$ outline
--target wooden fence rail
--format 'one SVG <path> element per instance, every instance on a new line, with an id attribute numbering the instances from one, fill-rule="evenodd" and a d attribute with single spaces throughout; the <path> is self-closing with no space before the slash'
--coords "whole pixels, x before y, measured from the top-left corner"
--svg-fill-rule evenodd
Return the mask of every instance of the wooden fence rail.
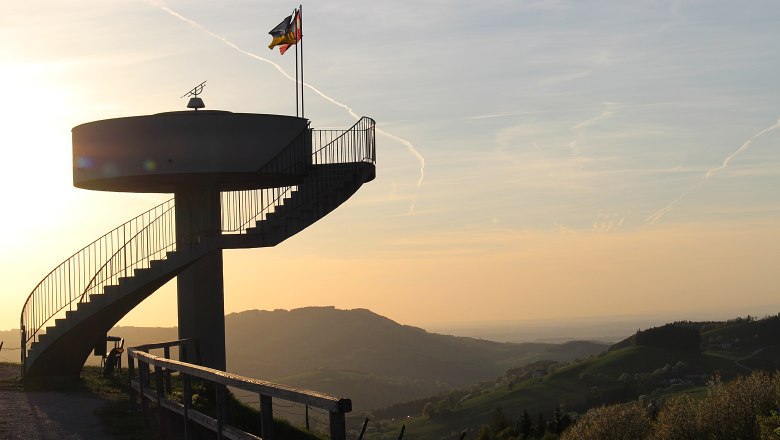
<path id="1" fill-rule="evenodd" d="M 165 408 L 184 417 L 185 438 L 190 438 L 191 429 L 190 422 L 194 422 L 216 432 L 218 439 L 226 438 L 235 440 L 252 439 L 273 440 L 273 399 L 275 398 L 306 405 L 329 412 L 329 426 L 331 440 L 346 440 L 345 414 L 352 410 L 351 400 L 313 391 L 301 389 L 242 376 L 214 369 L 170 359 L 170 347 L 179 346 L 181 350 L 187 350 L 187 347 L 195 345 L 192 340 L 180 340 L 131 348 L 127 350 L 130 381 L 130 396 L 132 405 L 136 409 L 139 396 L 145 417 L 149 409 L 149 402 L 154 402 L 161 416 Z M 260 403 L 261 438 L 225 424 L 225 392 L 227 386 L 258 394 Z M 217 396 L 216 402 L 217 406 L 216 418 L 204 414 L 192 408 L 192 378 L 215 384 Z M 182 402 L 167 399 L 165 395 L 171 393 L 170 376 L 171 372 L 178 372 L 183 386 Z M 153 356 L 147 352 L 152 349 L 164 349 L 164 357 Z M 155 389 L 151 390 L 150 367 L 154 367 Z M 138 365 L 136 378 L 136 360 Z"/>

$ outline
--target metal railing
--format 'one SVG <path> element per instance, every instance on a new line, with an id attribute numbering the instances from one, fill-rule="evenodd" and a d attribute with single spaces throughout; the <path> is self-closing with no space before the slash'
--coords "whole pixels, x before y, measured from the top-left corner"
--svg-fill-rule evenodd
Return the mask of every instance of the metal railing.
<path id="1" fill-rule="evenodd" d="M 43 327 L 53 319 L 73 309 L 75 303 L 89 300 L 88 287 L 95 284 L 96 278 L 117 255 L 127 264 L 115 271 L 111 268 L 112 275 L 105 280 L 114 279 L 119 276 L 125 276 L 133 269 L 149 262 L 150 256 L 136 247 L 127 245 L 143 239 L 145 249 L 176 236 L 171 224 L 167 219 L 173 212 L 173 200 L 171 199 L 139 215 L 107 233 L 86 246 L 61 263 L 42 279 L 27 298 L 21 313 L 22 353 L 22 363 L 26 358 L 26 349 L 36 338 Z M 154 225 L 153 231 L 149 231 L 150 225 Z"/>
<path id="2" fill-rule="evenodd" d="M 316 165 L 355 163 L 366 162 L 376 164 L 375 129 L 375 120 L 364 116 L 347 130 L 310 130 L 310 143 L 312 163 Z M 222 220 L 222 233 L 244 233 L 251 225 L 261 223 L 270 214 L 283 204 L 286 198 L 292 198 L 293 193 L 299 188 L 295 185 L 283 187 L 240 191 L 221 192 Z M 281 168 L 283 174 L 288 172 L 283 167 L 286 161 L 280 160 L 276 166 Z M 264 167 L 260 172 L 265 173 L 273 172 L 274 168 Z M 296 203 L 302 203 L 306 200 L 296 200 Z M 300 163 L 299 159 L 291 163 Z"/>
<path id="3" fill-rule="evenodd" d="M 375 121 L 367 117 L 363 117 L 347 130 L 314 130 L 312 140 L 314 145 L 313 154 L 313 163 L 318 165 L 325 164 L 350 163 L 368 162 L 376 164 Z"/>
<path id="4" fill-rule="evenodd" d="M 182 243 L 194 243 L 196 237 L 177 237 L 174 199 L 170 199 L 117 227 L 78 251 L 55 268 L 41 280 L 25 301 L 20 317 L 22 365 L 26 369 L 27 349 L 37 340 L 46 324 L 74 309 L 74 304 L 90 301 L 90 295 L 103 292 L 105 287 L 118 284 L 120 278 L 134 276 L 135 270 L 149 268 L 152 261 L 166 259 L 168 252 L 176 251 Z M 305 130 L 278 155 L 258 170 L 258 176 L 267 175 L 297 177 L 305 174 L 310 164 L 329 164 L 359 162 L 375 163 L 374 120 L 364 117 L 347 130 Z M 251 224 L 259 224 L 278 208 L 299 187 L 293 185 L 284 187 L 220 193 L 222 233 L 244 233 Z"/>
<path id="5" fill-rule="evenodd" d="M 153 402 L 156 406 L 160 420 L 165 416 L 162 410 L 166 409 L 182 416 L 185 438 L 191 438 L 192 421 L 217 433 L 217 438 L 274 440 L 273 399 L 280 399 L 324 410 L 329 413 L 329 426 L 330 438 L 334 440 L 346 440 L 346 425 L 345 414 L 352 410 L 351 400 L 313 391 L 300 389 L 225 372 L 197 365 L 170 359 L 170 347 L 178 346 L 184 349 L 192 340 L 182 340 L 130 348 L 127 350 L 131 405 L 136 409 L 139 396 L 144 416 L 149 413 L 149 402 Z M 236 388 L 259 395 L 261 427 L 260 437 L 231 426 L 226 423 L 226 387 Z M 192 379 L 201 380 L 214 385 L 216 410 L 212 416 L 193 409 L 192 394 Z M 181 399 L 171 400 L 172 390 L 170 377 L 172 372 L 178 372 L 182 386 Z M 164 358 L 149 354 L 148 351 L 153 348 L 166 350 Z M 150 367 L 154 366 L 154 387 L 152 384 Z M 138 364 L 136 377 L 136 360 Z"/>

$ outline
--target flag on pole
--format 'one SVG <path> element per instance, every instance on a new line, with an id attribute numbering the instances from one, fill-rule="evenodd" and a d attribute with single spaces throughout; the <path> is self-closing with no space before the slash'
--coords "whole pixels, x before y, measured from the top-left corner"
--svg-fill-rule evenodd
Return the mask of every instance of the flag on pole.
<path id="1" fill-rule="evenodd" d="M 272 36 L 272 42 L 268 45 L 269 49 L 273 49 L 273 47 L 284 44 L 293 44 L 298 41 L 296 40 L 292 28 L 292 16 L 288 16 L 268 33 Z"/>
<path id="2" fill-rule="evenodd" d="M 294 12 L 294 17 L 290 24 L 290 32 L 292 33 L 294 41 L 290 42 L 286 42 L 280 45 L 280 54 L 283 55 L 291 46 L 295 44 L 302 39 L 302 20 L 300 8 Z"/>

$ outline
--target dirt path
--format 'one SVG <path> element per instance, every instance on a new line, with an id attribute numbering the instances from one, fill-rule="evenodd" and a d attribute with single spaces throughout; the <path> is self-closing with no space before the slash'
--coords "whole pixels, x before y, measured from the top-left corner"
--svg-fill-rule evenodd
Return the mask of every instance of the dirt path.
<path id="1" fill-rule="evenodd" d="M 754 371 L 750 368 L 742 364 L 741 362 L 749 359 L 755 356 L 768 347 L 762 347 L 755 350 L 749 355 L 745 357 L 738 360 L 735 360 L 734 363 L 738 366 L 748 371 L 749 372 Z"/>
<path id="2" fill-rule="evenodd" d="M 107 403 L 99 397 L 78 393 L 68 393 L 37 391 L 33 392 L 0 389 L 0 439 L 17 440 L 53 440 L 57 439 L 76 440 L 111 440 L 112 438 L 104 433 L 99 421 L 95 415 L 95 411 Z M 19 376 L 19 365 L 0 365 L 0 381 Z"/>

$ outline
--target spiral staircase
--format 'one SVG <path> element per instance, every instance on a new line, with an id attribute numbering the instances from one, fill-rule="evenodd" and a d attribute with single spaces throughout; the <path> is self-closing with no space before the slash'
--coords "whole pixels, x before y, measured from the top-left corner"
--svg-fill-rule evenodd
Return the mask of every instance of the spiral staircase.
<path id="1" fill-rule="evenodd" d="M 21 315 L 21 351 L 22 373 L 26 379 L 56 376 L 78 376 L 89 354 L 121 318 L 160 287 L 212 251 L 219 249 L 255 248 L 275 246 L 321 219 L 347 200 L 364 184 L 375 178 L 375 121 L 365 117 L 347 130 L 307 130 L 277 157 L 257 172 L 258 176 L 288 172 L 299 176 L 292 186 L 220 192 L 221 231 L 193 232 L 186 236 L 177 235 L 174 199 L 169 200 L 119 226 L 81 249 L 51 271 L 35 288 L 26 300 Z M 302 146 L 311 157 L 311 165 L 305 169 L 288 170 L 286 164 L 301 162 L 286 160 L 291 154 L 301 154 Z"/>

